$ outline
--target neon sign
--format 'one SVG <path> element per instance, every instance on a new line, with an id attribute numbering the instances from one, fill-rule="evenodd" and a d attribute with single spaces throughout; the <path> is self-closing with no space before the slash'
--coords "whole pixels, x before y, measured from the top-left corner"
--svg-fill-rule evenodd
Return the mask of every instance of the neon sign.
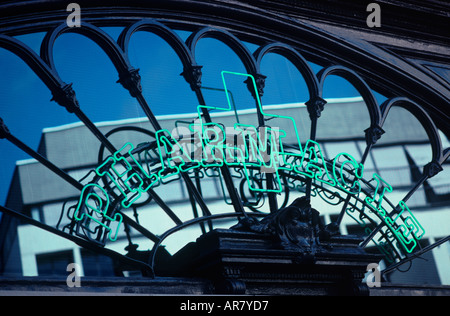
<path id="1" fill-rule="evenodd" d="M 232 167 L 242 167 L 250 191 L 282 193 L 280 170 L 292 172 L 341 190 L 351 195 L 357 195 L 363 190 L 360 182 L 363 177 L 364 166 L 348 153 L 341 153 L 330 163 L 325 160 L 320 144 L 309 139 L 303 149 L 294 118 L 290 117 L 265 113 L 259 98 L 256 97 L 260 113 L 266 117 L 284 119 L 292 124 L 298 147 L 298 153 L 285 152 L 282 141 L 287 135 L 286 130 L 265 126 L 259 128 L 248 124 L 236 123 L 233 128 L 226 128 L 217 123 L 204 123 L 201 116 L 202 109 L 220 111 L 232 111 L 232 105 L 226 85 L 225 75 L 233 75 L 245 77 L 253 82 L 253 88 L 257 91 L 255 79 L 252 75 L 223 71 L 222 76 L 228 103 L 226 108 L 211 107 L 203 105 L 198 106 L 198 119 L 191 124 L 182 138 L 176 128 L 172 133 L 165 129 L 157 131 L 155 135 L 158 157 L 161 167 L 153 172 L 145 169 L 137 158 L 133 155 L 134 145 L 128 142 L 118 151 L 104 161 L 95 171 L 96 175 L 103 178 L 111 189 L 121 198 L 120 204 L 123 209 L 129 208 L 154 186 L 165 181 L 169 178 L 199 168 L 220 167 L 224 165 Z M 393 191 L 391 186 L 378 174 L 373 174 L 373 179 L 377 184 L 372 197 L 366 197 L 365 204 L 380 216 L 406 252 L 411 253 L 425 233 L 424 229 L 403 201 L 399 202 L 398 212 L 393 219 L 382 206 L 386 193 Z M 92 183 L 85 186 L 81 194 L 74 218 L 79 221 L 89 218 L 109 232 L 109 240 L 116 241 L 118 234 L 118 230 L 123 219 L 120 213 L 110 211 L 115 217 L 107 215 L 110 204 L 110 198 L 104 188 L 97 184 Z M 254 171 L 258 170 L 263 174 L 273 174 L 274 188 L 267 188 L 255 185 Z M 118 223 L 114 234 L 108 223 Z M 353 170 L 353 175 L 350 179 L 345 169 Z M 193 145 L 189 151 L 187 144 Z"/>

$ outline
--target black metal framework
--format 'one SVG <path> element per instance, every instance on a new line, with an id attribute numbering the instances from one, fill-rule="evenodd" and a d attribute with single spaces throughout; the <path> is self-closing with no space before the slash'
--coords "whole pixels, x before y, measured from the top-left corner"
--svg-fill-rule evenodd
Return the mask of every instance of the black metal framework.
<path id="1" fill-rule="evenodd" d="M 277 53 L 293 63 L 306 82 L 310 98 L 306 104 L 311 122 L 310 140 L 316 140 L 318 122 L 327 105 L 323 97 L 323 86 L 327 77 L 335 75 L 345 78 L 357 89 L 365 101 L 370 117 L 370 126 L 364 131 L 366 146 L 360 163 L 364 164 L 371 150 L 384 133 L 383 126 L 392 108 L 401 107 L 410 112 L 422 125 L 427 133 L 432 149 L 432 160 L 424 168 L 422 176 L 404 197 L 405 203 L 429 179 L 439 173 L 450 155 L 450 150 L 442 147 L 438 129 L 449 135 L 448 120 L 436 104 L 448 105 L 448 95 L 423 74 L 410 71 L 403 61 L 369 46 L 364 47 L 335 37 L 308 24 L 284 19 L 279 19 L 258 9 L 254 11 L 234 4 L 221 3 L 217 9 L 206 1 L 165 1 L 155 1 L 154 7 L 139 10 L 131 4 L 120 11 L 113 8 L 98 8 L 92 3 L 84 8 L 81 28 L 70 28 L 65 24 L 66 12 L 52 11 L 48 20 L 40 20 L 40 15 L 24 17 L 18 24 L 11 21 L 0 28 L 0 46 L 19 56 L 39 77 L 52 93 L 54 101 L 78 117 L 100 142 L 99 164 L 102 160 L 105 149 L 112 154 L 119 150 L 107 138 L 127 127 L 103 134 L 83 111 L 83 106 L 78 102 L 74 89 L 60 77 L 53 61 L 53 46 L 58 37 L 73 32 L 86 36 L 104 50 L 117 70 L 118 82 L 137 100 L 155 131 L 163 129 L 152 111 L 152 104 L 144 98 L 139 70 L 129 63 L 128 50 L 130 40 L 136 32 L 151 32 L 165 40 L 177 54 L 183 66 L 180 72 L 196 96 L 199 104 L 205 104 L 202 86 L 202 66 L 196 63 L 196 46 L 203 38 L 214 38 L 228 45 L 240 59 L 249 74 L 255 78 L 259 97 L 264 100 L 265 75 L 261 71 L 261 64 L 266 54 Z M 189 194 L 194 216 L 190 221 L 182 221 L 154 190 L 149 191 L 149 201 L 153 201 L 175 222 L 173 228 L 158 236 L 139 224 L 137 217 L 131 218 L 121 211 L 118 198 L 113 202 L 110 212 L 120 212 L 124 218 L 125 230 L 131 227 L 154 243 L 152 251 L 142 258 L 133 253 L 133 243 L 129 235 L 130 247 L 127 257 L 105 247 L 106 232 L 101 230 L 88 233 L 82 232 L 74 221 L 64 227 L 51 227 L 32 219 L 21 212 L 0 206 L 0 211 L 74 242 L 81 246 L 112 257 L 117 260 L 140 269 L 148 276 L 155 276 L 155 261 L 160 247 L 168 236 L 187 227 L 200 224 L 203 232 L 213 229 L 214 220 L 226 218 L 259 217 L 265 215 L 261 211 L 266 205 L 249 203 L 250 199 L 236 180 L 241 171 L 224 166 L 214 171 L 221 176 L 235 213 L 213 214 L 202 195 L 201 180 L 207 171 L 182 173 L 179 180 L 184 182 Z M 411 254 L 401 253 L 383 223 L 365 215 L 365 197 L 371 195 L 375 189 L 374 184 L 364 180 L 363 194 L 355 196 L 323 186 L 318 182 L 290 172 L 282 172 L 284 200 L 280 206 L 274 193 L 267 193 L 269 211 L 274 212 L 288 204 L 290 190 L 299 189 L 308 199 L 313 195 L 319 195 L 330 203 L 342 205 L 341 214 L 331 226 L 338 227 L 347 211 L 357 212 L 371 223 L 370 232 L 360 247 L 366 247 L 378 234 L 394 259 L 391 266 L 383 272 L 388 272 L 449 240 L 449 237 Z M 14 132 L 7 129 L 7 123 L 0 119 L 0 138 L 5 139 L 24 151 L 81 192 L 84 185 L 14 136 Z M 47 32 L 39 56 L 12 35 L 28 33 L 37 29 Z M 150 158 L 156 149 L 154 131 L 134 129 L 147 135 L 149 142 L 136 149 L 135 153 L 150 157 L 147 163 L 154 167 L 157 163 Z M 115 25 L 125 27 L 117 42 L 100 28 L 106 25 Z M 370 88 L 379 90 L 391 98 L 383 104 L 379 105 Z M 185 43 L 174 31 L 174 27 L 194 31 Z M 326 66 L 316 76 L 304 57 Z M 245 39 L 261 45 L 253 55 L 243 43 Z M 209 112 L 204 108 L 202 113 L 205 123 L 214 122 Z M 266 126 L 267 122 L 262 114 L 257 112 L 259 127 Z M 389 212 L 392 216 L 400 211 L 393 200 Z M 268 189 L 273 186 L 273 180 L 269 175 L 266 180 Z M 203 13 L 216 12 L 220 9 L 221 13 L 213 18 Z M 74 206 L 62 209 L 70 217 Z M 354 170 L 346 170 L 349 178 L 354 176 Z M 97 176 L 91 182 L 98 183 L 104 180 Z M 45 1 L 37 1 L 45 9 Z M 262 27 L 267 22 L 271 28 Z"/>

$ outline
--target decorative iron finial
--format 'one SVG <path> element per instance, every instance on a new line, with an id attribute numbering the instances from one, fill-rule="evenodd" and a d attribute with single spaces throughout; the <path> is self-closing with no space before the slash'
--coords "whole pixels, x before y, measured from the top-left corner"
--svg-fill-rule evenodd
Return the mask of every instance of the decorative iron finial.
<path id="1" fill-rule="evenodd" d="M 139 73 L 140 69 L 136 69 L 132 68 L 133 69 L 130 69 L 126 72 L 119 75 L 119 79 L 116 83 L 120 83 L 124 88 L 128 90 L 131 96 L 135 98 L 140 94 L 142 93 L 143 89 L 141 83 L 141 77 Z"/>
<path id="2" fill-rule="evenodd" d="M 67 84 L 61 87 L 57 91 L 53 91 L 53 98 L 50 100 L 56 102 L 60 105 L 66 108 L 69 113 L 73 113 L 80 108 L 79 102 L 78 101 L 76 97 L 76 93 L 72 87 L 72 82 L 71 84 Z"/>
<path id="3" fill-rule="evenodd" d="M 320 117 L 325 105 L 327 102 L 323 99 L 319 97 L 314 97 L 314 98 L 306 102 L 307 109 L 310 116 L 311 120 L 317 119 Z"/>
<path id="4" fill-rule="evenodd" d="M 187 68 L 187 66 L 181 74 L 190 85 L 192 90 L 195 91 L 203 86 L 202 85 L 202 70 L 203 66 L 200 66 L 194 65 Z"/>
<path id="5" fill-rule="evenodd" d="M 385 132 L 380 126 L 372 126 L 366 130 L 365 131 L 366 141 L 367 145 L 375 145 L 377 142 Z"/>
<path id="6" fill-rule="evenodd" d="M 264 94 L 265 85 L 265 81 L 268 77 L 261 74 L 257 74 L 253 76 L 255 80 L 256 88 L 256 89 L 258 93 L 258 97 L 261 98 Z M 255 87 L 253 83 L 253 81 L 251 77 L 249 77 L 243 82 L 246 83 L 249 91 L 250 91 L 252 95 L 256 100 L 257 96 L 255 94 Z"/>

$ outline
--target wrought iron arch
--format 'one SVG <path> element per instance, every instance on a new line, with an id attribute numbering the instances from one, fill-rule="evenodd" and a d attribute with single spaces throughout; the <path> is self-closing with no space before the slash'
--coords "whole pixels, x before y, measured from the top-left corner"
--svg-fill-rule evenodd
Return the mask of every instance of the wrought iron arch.
<path id="1" fill-rule="evenodd" d="M 317 120 L 320 116 L 326 101 L 322 99 L 320 91 L 318 79 L 312 70 L 305 58 L 297 51 L 292 47 L 288 45 L 280 43 L 272 43 L 262 47 L 261 47 L 254 53 L 257 63 L 258 72 L 260 71 L 261 63 L 265 55 L 269 53 L 277 53 L 286 58 L 293 63 L 306 82 L 310 99 L 306 103 L 311 120 L 312 121 L 310 135 L 311 141 L 316 139 Z"/>
<path id="2" fill-rule="evenodd" d="M 364 80 L 355 72 L 343 66 L 335 65 L 321 70 L 318 75 L 320 84 L 320 95 L 323 96 L 323 92 L 324 86 L 325 81 L 328 76 L 335 75 L 340 76 L 349 81 L 356 88 L 363 98 L 366 104 L 367 108 L 369 112 L 371 123 L 371 127 L 375 127 L 380 126 L 381 118 L 381 114 L 380 107 L 373 94 L 370 88 Z"/>
<path id="3" fill-rule="evenodd" d="M 213 38 L 223 42 L 233 50 L 237 55 L 245 66 L 247 73 L 252 74 L 252 75 L 257 74 L 256 67 L 256 62 L 253 56 L 245 45 L 235 36 L 229 32 L 225 30 L 212 27 L 206 27 L 194 33 L 188 38 L 186 42 L 191 51 L 193 57 L 195 57 L 196 46 L 201 39 L 206 38 Z"/>
<path id="4" fill-rule="evenodd" d="M 425 106 L 441 130 L 448 133 L 445 120 L 449 117 L 433 104 L 448 104 L 449 96 L 447 90 L 442 84 L 410 63 L 406 62 L 385 49 L 369 43 L 352 39 L 325 31 L 303 20 L 290 18 L 267 9 L 265 5 L 248 7 L 246 3 L 235 3 L 231 4 L 227 1 L 212 3 L 208 1 L 182 0 L 171 0 L 151 4 L 144 9 L 139 2 L 120 1 L 115 8 L 99 7 L 97 3 L 81 0 L 80 3 L 84 9 L 84 20 L 93 21 L 102 25 L 118 25 L 120 20 L 133 21 L 141 20 L 142 16 L 153 17 L 166 21 L 168 25 L 184 26 L 191 30 L 203 25 L 214 25 L 232 31 L 243 38 L 256 38 L 260 43 L 276 41 L 286 43 L 303 52 L 307 57 L 324 64 L 330 63 L 341 64 L 357 71 L 365 80 L 389 97 L 392 90 L 397 90 L 403 95 Z M 19 23 L 17 20 L 6 19 L 2 32 L 10 34 L 17 34 L 40 30 L 47 31 L 49 27 L 54 27 L 67 17 L 67 13 L 51 4 L 46 1 L 38 1 L 31 6 L 28 2 L 3 5 L 5 16 L 20 16 Z M 21 16 L 17 9 L 21 10 L 29 15 Z M 46 11 L 46 21 L 42 21 L 41 16 Z M 67 4 L 62 3 L 61 9 Z"/>
<path id="5" fill-rule="evenodd" d="M 54 73 L 50 67 L 33 51 L 23 43 L 12 37 L 0 34 L 0 45 L 4 48 L 18 56 L 22 60 L 31 68 L 40 79 L 44 82 L 51 92 L 55 94 L 55 92 L 60 90 L 67 86 L 59 77 L 58 75 Z"/>
<path id="6" fill-rule="evenodd" d="M 254 77 L 257 85 L 257 92 L 252 91 L 255 99 L 262 98 L 264 91 L 264 77 L 260 68 L 263 57 L 269 53 L 277 53 L 291 61 L 306 81 L 311 99 L 306 102 L 312 123 L 311 130 L 311 141 L 316 139 L 317 121 L 324 106 L 323 87 L 326 77 L 337 74 L 352 83 L 361 94 L 369 111 L 371 126 L 365 131 L 367 146 L 361 162 L 366 159 L 369 152 L 383 133 L 382 127 L 392 107 L 400 105 L 416 117 L 425 128 L 432 147 L 433 159 L 425 168 L 424 176 L 405 197 L 406 201 L 425 181 L 440 172 L 450 155 L 450 149 L 443 150 L 437 126 L 427 111 L 417 102 L 401 97 L 394 97 L 379 107 L 370 87 L 373 83 L 396 96 L 420 86 L 415 99 L 426 103 L 431 110 L 434 100 L 448 101 L 448 96 L 432 86 L 432 82 L 421 74 L 415 77 L 399 67 L 395 57 L 371 47 L 338 38 L 304 23 L 292 23 L 292 20 L 278 19 L 273 15 L 265 16 L 258 10 L 251 12 L 235 6 L 229 6 L 224 12 L 243 12 L 260 25 L 273 22 L 273 27 L 279 32 L 269 32 L 267 26 L 261 29 L 241 22 L 236 18 L 225 28 L 223 17 L 215 21 L 199 13 L 184 13 L 180 15 L 173 9 L 160 13 L 150 13 L 158 19 L 145 18 L 133 11 L 133 20 L 121 17 L 113 22 L 125 28 L 116 43 L 101 27 L 109 18 L 96 18 L 96 12 L 87 12 L 87 22 L 82 21 L 82 28 L 69 28 L 65 23 L 49 22 L 43 26 L 47 34 L 41 46 L 41 57 L 17 39 L 0 33 L 0 46 L 14 53 L 27 63 L 52 92 L 55 101 L 77 116 L 101 142 L 101 149 L 106 148 L 112 153 L 117 153 L 117 148 L 107 139 L 112 133 L 104 135 L 98 128 L 82 111 L 70 84 L 64 83 L 59 76 L 53 61 L 53 46 L 58 37 L 67 32 L 73 32 L 86 36 L 97 44 L 108 56 L 117 70 L 120 82 L 140 104 L 155 131 L 161 130 L 161 125 L 142 94 L 139 71 L 131 66 L 128 57 L 128 45 L 133 34 L 140 31 L 152 32 L 167 42 L 177 54 L 183 66 L 182 74 L 196 95 L 200 105 L 205 105 L 201 84 L 202 66 L 197 64 L 195 54 L 197 43 L 203 38 L 213 38 L 222 42 L 233 50 L 242 62 L 248 74 Z M 159 237 L 122 212 L 117 201 L 109 212 L 122 214 L 125 224 L 131 226 L 144 236 L 154 242 L 153 250 L 142 260 L 123 255 L 103 247 L 106 233 L 95 243 L 86 236 L 74 235 L 40 223 L 16 210 L 0 206 L 1 211 L 75 242 L 81 246 L 89 248 L 145 270 L 148 275 L 154 275 L 156 256 L 165 239 L 174 233 L 190 226 L 225 218 L 258 217 L 264 215 L 256 212 L 246 213 L 242 195 L 236 189 L 230 168 L 222 166 L 220 170 L 235 211 L 234 213 L 212 214 L 201 192 L 200 178 L 193 174 L 182 173 L 180 177 L 186 185 L 195 218 L 182 222 L 154 191 L 149 191 L 151 196 L 176 224 Z M 338 202 L 343 204 L 342 210 L 335 224 L 339 225 L 348 208 L 357 208 L 357 203 L 364 203 L 364 199 L 357 196 L 353 202 L 348 193 L 346 199 L 334 191 L 326 188 L 310 179 L 287 172 L 281 172 L 284 179 L 306 183 L 306 194 L 311 196 L 313 188 L 317 194 L 330 194 L 329 199 L 338 197 Z M 44 157 L 15 138 L 0 118 L 0 138 L 5 138 L 35 158 L 50 170 L 81 191 L 84 186 Z M 325 62 L 352 64 L 348 59 L 355 58 L 354 67 L 336 65 L 323 69 L 316 77 L 304 56 L 313 56 Z M 194 29 L 193 25 L 182 19 L 187 15 L 196 21 L 195 30 L 185 44 L 171 27 L 176 25 Z M 251 38 L 262 44 L 253 55 L 242 41 Z M 29 32 L 29 25 L 35 23 L 24 19 L 23 26 L 12 27 L 9 32 Z M 381 222 L 360 246 L 365 247 L 384 226 Z M 141 153 L 155 149 L 154 138 L 134 152 Z M 268 192 L 270 211 L 277 212 L 276 196 Z M 363 193 L 369 195 L 374 186 L 365 180 Z M 214 122 L 206 109 L 202 109 L 206 123 Z M 257 111 L 260 128 L 265 125 L 263 114 Z M 213 11 L 210 4 L 197 4 Z M 393 213 L 398 207 L 389 201 Z M 438 124 L 444 132 L 449 132 L 442 123 Z M 428 101 L 423 97 L 428 93 L 433 96 Z M 203 215 L 198 215 L 197 205 L 202 209 Z M 297 34 L 306 35 L 301 42 Z M 400 253 L 394 249 L 396 256 L 402 259 Z M 378 223 L 369 218 L 374 227 Z M 337 51 L 337 56 L 333 57 L 332 50 Z M 384 76 L 390 72 L 394 74 L 390 77 Z M 364 65 L 370 65 L 369 69 L 364 69 Z M 237 166 L 235 172 L 242 172 Z M 407 94 L 415 96 L 415 91 Z M 165 1 L 172 4 L 178 1 Z M 372 72 L 375 78 L 369 78 Z M 350 175 L 353 170 L 346 170 Z M 99 181 L 100 176 L 92 181 Z M 268 184 L 273 181 L 268 177 Z"/>
<path id="7" fill-rule="evenodd" d="M 147 19 L 143 20 L 135 23 L 125 28 L 122 32 L 118 40 L 119 45 L 127 56 L 128 52 L 129 43 L 133 34 L 141 31 L 145 31 L 153 33 L 159 36 L 167 42 L 174 50 L 185 68 L 191 67 L 195 67 L 196 63 L 189 50 L 185 43 L 182 40 L 175 32 L 163 24 L 155 20 Z"/>
<path id="8" fill-rule="evenodd" d="M 265 46 L 259 48 L 254 53 L 257 65 L 257 73 L 261 73 L 261 64 L 264 56 L 270 53 L 276 53 L 286 58 L 291 62 L 292 62 L 297 69 L 304 78 L 306 82 L 309 92 L 310 100 L 316 98 L 320 95 L 319 88 L 319 84 L 316 76 L 309 65 L 305 58 L 296 50 L 292 47 L 288 45 L 281 43 L 272 43 Z"/>
<path id="9" fill-rule="evenodd" d="M 54 44 L 58 38 L 65 33 L 76 33 L 85 36 L 97 44 L 107 55 L 119 73 L 120 74 L 127 72 L 132 68 L 126 56 L 118 45 L 109 35 L 99 28 L 86 22 L 83 22 L 80 28 L 72 28 L 65 24 L 61 24 L 52 31 L 47 33 L 41 45 L 41 56 L 53 71 L 57 72 L 54 62 L 53 54 Z"/>
<path id="10" fill-rule="evenodd" d="M 416 103 L 406 98 L 402 97 L 398 97 L 386 101 L 382 106 L 382 112 L 383 114 L 381 122 L 381 127 L 385 122 L 391 109 L 396 106 L 402 107 L 415 116 L 417 120 L 421 123 L 425 130 L 429 138 L 432 149 L 432 161 L 440 161 L 443 156 L 443 151 L 441 139 L 437 129 L 435 125 L 427 113 Z"/>

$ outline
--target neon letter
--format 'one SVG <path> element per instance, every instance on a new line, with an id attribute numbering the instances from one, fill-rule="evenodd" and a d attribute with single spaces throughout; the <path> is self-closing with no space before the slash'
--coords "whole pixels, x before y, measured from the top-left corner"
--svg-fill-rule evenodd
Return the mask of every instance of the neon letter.
<path id="1" fill-rule="evenodd" d="M 122 215 L 118 213 L 115 214 L 114 218 L 107 216 L 108 209 L 110 204 L 109 197 L 107 193 L 103 188 L 96 184 L 88 184 L 83 188 L 77 208 L 74 214 L 74 218 L 78 221 L 82 221 L 86 217 L 103 227 L 109 232 L 109 239 L 114 242 L 118 236 L 119 229 L 123 219 Z M 110 221 L 117 221 L 118 225 L 116 231 L 113 237 L 111 228 L 104 223 L 99 220 L 97 216 L 89 214 L 95 212 L 100 216 L 101 216 Z M 81 210 L 84 206 L 89 212 L 83 212 L 80 216 Z M 103 198 L 99 195 L 100 191 L 103 196 Z M 96 192 L 94 189 L 98 189 Z M 103 201 L 103 200 L 105 200 L 105 205 Z M 85 194 L 90 191 L 92 192 Z M 94 204 L 91 203 L 93 200 Z M 89 189 L 92 187 L 93 189 Z"/>
<path id="2" fill-rule="evenodd" d="M 334 160 L 333 165 L 333 175 L 336 182 L 338 186 L 346 192 L 350 194 L 358 194 L 361 190 L 361 185 L 359 181 L 363 176 L 363 170 L 364 166 L 362 164 L 358 164 L 355 158 L 348 154 L 344 153 L 339 153 Z M 351 165 L 355 171 L 354 170 L 354 174 L 355 178 L 349 183 L 344 175 L 344 169 L 347 164 Z M 339 178 L 336 173 L 336 168 L 337 170 L 336 164 L 341 156 L 345 157 L 347 159 L 341 165 L 339 173 Z"/>
<path id="3" fill-rule="evenodd" d="M 162 168 L 159 172 L 159 176 L 162 180 L 171 176 L 179 174 L 181 172 L 186 172 L 192 169 L 196 168 L 200 166 L 200 162 L 194 159 L 191 159 L 190 155 L 185 150 L 180 144 L 172 135 L 168 130 L 160 130 L 156 132 L 156 137 Z M 164 162 L 165 158 L 162 151 L 163 147 L 167 156 L 167 166 Z"/>
<path id="4" fill-rule="evenodd" d="M 392 186 L 388 183 L 379 175 L 375 173 L 374 172 L 373 177 L 377 183 L 377 185 L 374 193 L 373 198 L 368 197 L 367 196 L 365 200 L 368 205 L 369 206 L 378 211 L 379 213 L 383 218 L 387 216 L 386 211 L 383 209 L 382 204 L 386 190 L 387 192 L 391 192 L 393 191 Z M 377 200 L 376 198 L 378 194 L 379 198 Z"/>
<path id="5" fill-rule="evenodd" d="M 412 213 L 404 201 L 400 201 L 399 204 L 402 210 L 394 220 L 388 217 L 385 218 L 385 221 L 390 230 L 394 233 L 397 239 L 402 245 L 408 253 L 412 253 L 417 245 L 417 240 L 421 240 L 425 233 L 425 230 Z M 406 215 L 405 220 L 401 217 Z M 408 214 L 403 214 L 406 212 Z"/>
<path id="6" fill-rule="evenodd" d="M 224 150 L 225 133 L 223 128 L 218 124 L 214 123 L 202 124 L 202 136 L 203 152 L 204 156 L 201 161 L 202 167 L 221 167 L 224 162 L 224 155 L 223 148 Z"/>
<path id="7" fill-rule="evenodd" d="M 246 151 L 243 163 L 250 190 L 264 192 L 281 192 L 282 190 L 281 182 L 278 171 L 278 157 L 279 159 L 277 144 L 277 137 L 271 128 L 263 127 L 257 131 L 256 127 L 251 125 L 237 124 L 237 129 L 242 131 L 244 136 L 245 148 Z M 260 188 L 252 184 L 253 180 L 248 171 L 246 166 L 260 167 L 260 171 L 263 173 L 268 173 L 275 174 L 274 179 L 276 183 L 276 188 L 274 189 Z"/>
<path id="8" fill-rule="evenodd" d="M 332 186 L 336 186 L 336 182 L 331 176 L 327 166 L 327 163 L 324 158 L 322 152 L 320 145 L 316 142 L 309 139 L 305 147 L 304 154 L 302 158 L 301 164 L 299 167 L 298 165 L 294 167 L 295 171 L 310 178 L 314 178 L 317 180 L 325 183 Z M 306 158 L 307 154 L 309 158 L 303 172 L 302 168 L 306 162 Z M 324 179 L 328 177 L 328 180 Z M 325 175 L 324 171 L 325 169 Z"/>

